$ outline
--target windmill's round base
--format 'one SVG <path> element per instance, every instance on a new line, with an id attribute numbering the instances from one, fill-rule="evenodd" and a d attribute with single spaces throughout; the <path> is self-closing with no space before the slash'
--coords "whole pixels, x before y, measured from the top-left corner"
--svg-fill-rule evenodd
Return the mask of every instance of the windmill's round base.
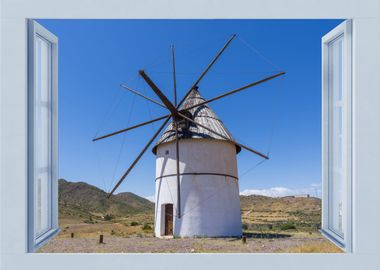
<path id="1" fill-rule="evenodd" d="M 180 194 L 181 204 L 180 219 L 178 215 L 177 194 L 177 180 L 175 162 L 172 155 L 175 150 L 175 143 L 168 143 L 159 146 L 157 156 L 157 170 L 155 208 L 155 233 L 157 237 L 168 235 L 176 237 L 242 237 L 242 226 L 240 208 L 240 202 L 236 164 L 236 150 L 234 145 L 224 141 L 212 140 L 198 140 L 180 140 L 180 161 L 181 165 L 180 176 Z"/>
<path id="2" fill-rule="evenodd" d="M 239 190 L 237 174 L 236 151 L 235 145 L 223 140 L 201 139 L 180 140 L 180 194 L 180 213 L 178 213 L 178 188 L 175 156 L 175 143 L 171 142 L 159 145 L 157 149 L 155 215 L 155 236 L 175 235 L 173 237 L 240 237 L 242 233 Z"/>

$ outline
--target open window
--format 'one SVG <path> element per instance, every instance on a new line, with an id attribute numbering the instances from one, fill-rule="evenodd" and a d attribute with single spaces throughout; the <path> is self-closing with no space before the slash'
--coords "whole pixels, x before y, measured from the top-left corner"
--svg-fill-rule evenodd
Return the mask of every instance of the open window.
<path id="1" fill-rule="evenodd" d="M 323 195 L 322 206 L 323 210 L 322 215 L 322 231 L 329 238 L 347 251 L 351 251 L 352 232 L 351 209 L 352 194 L 351 189 L 352 182 L 351 177 L 351 150 L 351 82 L 351 21 L 347 20 L 338 26 L 322 38 L 322 110 L 323 118 L 322 131 L 322 159 Z"/>
<path id="2" fill-rule="evenodd" d="M 28 56 L 28 96 L 29 105 L 28 116 L 29 135 L 28 139 L 29 155 L 28 159 L 29 173 L 28 181 L 29 187 L 28 208 L 29 251 L 33 251 L 44 244 L 58 232 L 58 138 L 57 117 L 58 112 L 57 87 L 57 51 L 58 41 L 56 37 L 32 19 L 29 23 Z M 323 168 L 322 232 L 335 243 L 347 251 L 352 251 L 351 243 L 352 239 L 351 232 L 351 155 L 351 21 L 345 21 L 322 38 L 322 60 L 323 68 L 322 72 L 323 92 L 323 145 Z M 173 205 L 167 204 L 161 208 L 164 221 L 158 235 L 173 235 Z M 181 121 L 182 128 L 189 126 L 189 121 Z"/>
<path id="3" fill-rule="evenodd" d="M 28 155 L 28 245 L 29 251 L 34 251 L 52 237 L 58 232 L 58 166 L 57 162 L 58 152 L 58 136 L 57 117 L 58 111 L 57 88 L 57 52 L 58 40 L 55 36 L 33 20 L 29 21 L 28 38 Z"/>

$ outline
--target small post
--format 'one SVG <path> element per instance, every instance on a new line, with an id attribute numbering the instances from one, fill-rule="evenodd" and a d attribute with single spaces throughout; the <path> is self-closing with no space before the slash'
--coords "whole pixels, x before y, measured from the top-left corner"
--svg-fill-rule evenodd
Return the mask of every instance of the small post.
<path id="1" fill-rule="evenodd" d="M 71 236 L 71 238 L 74 238 L 74 233 L 72 231 Z"/>
<path id="2" fill-rule="evenodd" d="M 242 243 L 244 244 L 248 243 L 247 242 L 246 236 L 242 236 Z"/>
<path id="3" fill-rule="evenodd" d="M 99 244 L 103 244 L 104 243 L 103 240 L 103 236 L 102 233 L 99 237 Z"/>

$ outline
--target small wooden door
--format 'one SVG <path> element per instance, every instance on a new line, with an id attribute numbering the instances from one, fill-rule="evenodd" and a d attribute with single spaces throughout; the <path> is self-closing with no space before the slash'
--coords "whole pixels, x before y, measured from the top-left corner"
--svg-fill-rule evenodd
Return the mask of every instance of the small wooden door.
<path id="1" fill-rule="evenodd" d="M 173 204 L 166 204 L 165 207 L 165 235 L 173 235 Z"/>

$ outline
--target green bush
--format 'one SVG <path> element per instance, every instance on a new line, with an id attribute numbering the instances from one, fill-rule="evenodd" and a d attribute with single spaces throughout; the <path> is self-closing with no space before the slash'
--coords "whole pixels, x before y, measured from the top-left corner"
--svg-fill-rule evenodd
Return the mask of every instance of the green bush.
<path id="1" fill-rule="evenodd" d="M 109 221 L 113 219 L 115 217 L 111 216 L 113 215 L 107 214 L 104 216 L 104 220 L 107 221 Z"/>
<path id="2" fill-rule="evenodd" d="M 281 230 L 295 230 L 296 228 L 295 224 L 292 222 L 289 222 L 282 224 L 280 227 Z"/>
<path id="3" fill-rule="evenodd" d="M 89 224 L 94 224 L 94 221 L 90 220 L 85 220 L 82 222 Z"/>
<path id="4" fill-rule="evenodd" d="M 133 221 L 129 224 L 132 226 L 137 226 L 140 224 L 138 222 L 134 221 Z"/>
<path id="5" fill-rule="evenodd" d="M 145 231 L 150 230 L 152 230 L 152 228 L 149 224 L 145 223 L 142 229 Z"/>

